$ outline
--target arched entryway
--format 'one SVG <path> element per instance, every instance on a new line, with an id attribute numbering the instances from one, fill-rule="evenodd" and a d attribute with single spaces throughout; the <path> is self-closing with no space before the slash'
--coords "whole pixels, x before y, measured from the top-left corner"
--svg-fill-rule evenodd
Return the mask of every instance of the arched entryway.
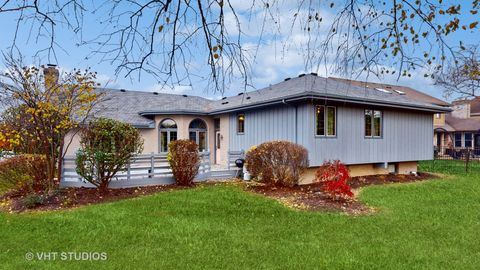
<path id="1" fill-rule="evenodd" d="M 168 144 L 172 141 L 177 140 L 177 125 L 175 121 L 174 120 L 167 118 L 169 119 L 165 119 L 160 123 L 159 128 L 159 152 L 163 153 L 168 152 Z"/>
<path id="2" fill-rule="evenodd" d="M 197 119 L 192 120 L 189 126 L 189 139 L 196 142 L 199 148 L 200 152 L 208 150 L 207 143 L 207 127 L 206 123 L 202 120 L 197 118 Z"/>

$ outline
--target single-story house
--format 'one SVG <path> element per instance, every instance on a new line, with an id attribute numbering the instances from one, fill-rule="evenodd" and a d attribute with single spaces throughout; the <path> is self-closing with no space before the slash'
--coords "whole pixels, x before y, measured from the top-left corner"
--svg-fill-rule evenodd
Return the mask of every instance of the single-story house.
<path id="1" fill-rule="evenodd" d="M 168 151 L 168 142 L 178 139 L 190 139 L 196 141 L 201 151 L 210 151 L 211 164 L 226 165 L 230 151 L 247 151 L 253 146 L 264 142 L 276 140 L 285 140 L 304 145 L 309 153 L 309 165 L 314 168 L 327 160 L 339 159 L 348 165 L 353 175 L 361 175 L 393 172 L 407 173 L 416 171 L 418 160 L 429 160 L 433 158 L 433 114 L 449 112 L 449 108 L 404 95 L 398 95 L 381 88 L 363 87 L 339 80 L 321 77 L 314 73 L 290 78 L 256 91 L 242 92 L 235 96 L 225 97 L 219 100 L 212 100 L 196 96 L 111 89 L 101 89 L 105 94 L 105 99 L 96 115 L 123 121 L 131 124 L 140 130 L 145 142 L 144 153 L 163 153 Z M 74 138 L 71 146 L 68 151 L 72 155 L 78 148 L 78 138 Z"/>

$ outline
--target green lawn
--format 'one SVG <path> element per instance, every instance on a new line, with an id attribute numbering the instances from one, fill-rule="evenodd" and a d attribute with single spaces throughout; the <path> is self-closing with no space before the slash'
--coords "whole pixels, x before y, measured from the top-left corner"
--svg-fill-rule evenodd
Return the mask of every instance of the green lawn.
<path id="1" fill-rule="evenodd" d="M 319 213 L 295 211 L 284 207 L 275 201 L 241 191 L 239 187 L 231 185 L 212 186 L 180 191 L 174 191 L 136 199 L 57 212 L 28 214 L 0 214 L 0 269 L 44 268 L 99 269 L 122 269 L 128 266 L 140 269 L 327 269 L 477 269 L 480 264 L 480 179 L 476 176 L 463 174 L 446 179 L 412 184 L 400 184 L 367 187 L 361 193 L 360 200 L 380 210 L 374 215 L 356 217 L 333 213 Z M 43 252 L 48 251 L 67 251 L 108 252 L 108 259 L 102 262 L 26 261 L 24 257 L 26 252 Z"/>
<path id="2" fill-rule="evenodd" d="M 466 164 L 464 160 L 434 160 L 430 161 L 422 161 L 420 170 L 421 169 L 424 171 L 431 171 L 448 174 L 453 174 L 457 175 L 466 173 Z M 477 160 L 470 160 L 468 167 L 468 173 L 475 173 L 480 174 L 480 162 L 477 158 Z"/>

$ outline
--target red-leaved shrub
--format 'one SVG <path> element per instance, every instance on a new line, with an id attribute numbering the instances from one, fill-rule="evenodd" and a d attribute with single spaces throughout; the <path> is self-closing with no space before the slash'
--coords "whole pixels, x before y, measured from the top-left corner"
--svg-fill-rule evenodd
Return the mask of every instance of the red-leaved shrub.
<path id="1" fill-rule="evenodd" d="M 0 161 L 0 189 L 9 190 L 14 190 L 24 194 L 48 190 L 48 178 L 46 173 L 47 163 L 45 156 L 41 155 L 33 155 L 25 154 L 23 155 L 19 155 Z"/>
<path id="2" fill-rule="evenodd" d="M 353 195 L 351 188 L 348 184 L 350 177 L 347 167 L 342 163 L 338 159 L 333 161 L 326 161 L 317 169 L 315 178 L 317 182 L 320 182 L 324 184 L 324 191 L 329 194 L 332 198 L 336 199 L 340 197 L 352 197 Z"/>
<path id="3" fill-rule="evenodd" d="M 258 147 L 252 147 L 246 154 L 246 167 L 249 173 L 258 180 L 264 183 L 272 185 L 292 186 L 298 184 L 301 175 L 308 166 L 308 152 L 303 146 L 286 141 L 273 141 L 260 144 Z"/>

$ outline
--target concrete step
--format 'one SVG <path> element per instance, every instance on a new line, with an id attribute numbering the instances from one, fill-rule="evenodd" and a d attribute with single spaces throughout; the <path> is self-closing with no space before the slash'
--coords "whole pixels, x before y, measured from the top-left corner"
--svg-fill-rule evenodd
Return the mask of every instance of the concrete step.
<path id="1" fill-rule="evenodd" d="M 221 171 L 211 171 L 210 174 L 210 178 L 229 178 L 234 177 L 238 174 L 237 173 L 236 171 L 228 170 L 225 170 Z"/>

